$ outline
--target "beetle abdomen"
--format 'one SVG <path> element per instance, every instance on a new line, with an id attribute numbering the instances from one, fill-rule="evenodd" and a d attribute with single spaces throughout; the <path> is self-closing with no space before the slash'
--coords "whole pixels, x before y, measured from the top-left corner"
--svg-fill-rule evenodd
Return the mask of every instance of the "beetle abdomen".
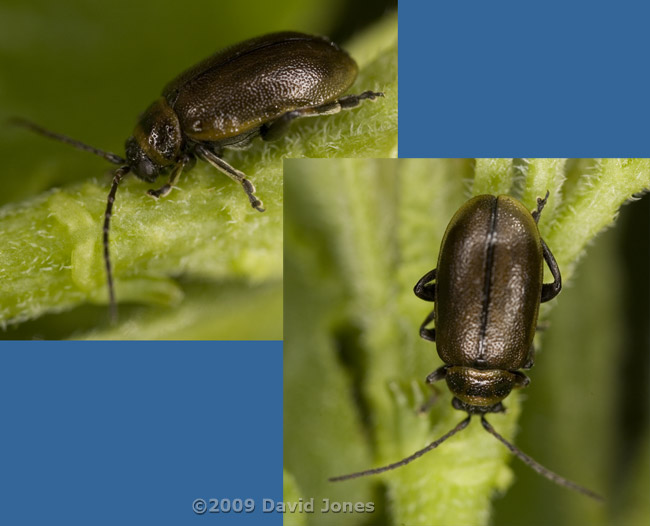
<path id="1" fill-rule="evenodd" d="M 436 281 L 436 337 L 438 353 L 445 363 L 485 369 L 502 369 L 515 370 L 524 366 L 527 361 L 535 330 L 543 276 L 543 262 L 541 241 L 536 224 L 530 212 L 516 200 L 507 196 L 483 195 L 468 201 L 451 220 L 442 242 Z"/>
<path id="2" fill-rule="evenodd" d="M 279 33 L 245 42 L 210 58 L 170 83 L 164 91 L 165 96 L 179 117 L 184 134 L 195 141 L 215 142 L 242 134 L 295 109 L 318 105 L 336 99 L 350 87 L 356 78 L 358 68 L 353 59 L 327 39 L 296 33 Z"/>

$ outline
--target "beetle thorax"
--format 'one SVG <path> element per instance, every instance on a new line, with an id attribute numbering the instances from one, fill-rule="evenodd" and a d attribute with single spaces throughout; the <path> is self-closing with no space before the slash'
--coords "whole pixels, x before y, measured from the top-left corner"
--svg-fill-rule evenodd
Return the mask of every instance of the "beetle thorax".
<path id="1" fill-rule="evenodd" d="M 181 152 L 182 142 L 182 135 L 177 115 L 164 98 L 160 97 L 142 114 L 134 130 L 133 134 L 126 142 L 126 155 L 129 165 L 135 174 L 142 179 L 152 182 L 166 168 L 176 163 Z"/>
<path id="2" fill-rule="evenodd" d="M 469 367 L 459 366 L 452 366 L 447 369 L 445 377 L 448 386 L 453 395 L 463 403 L 463 410 L 472 412 L 489 412 L 492 407 L 496 406 L 509 395 L 512 389 L 516 386 L 518 378 L 516 374 L 506 370 L 495 369 L 481 370 Z M 475 407 L 474 411 L 469 410 Z"/>

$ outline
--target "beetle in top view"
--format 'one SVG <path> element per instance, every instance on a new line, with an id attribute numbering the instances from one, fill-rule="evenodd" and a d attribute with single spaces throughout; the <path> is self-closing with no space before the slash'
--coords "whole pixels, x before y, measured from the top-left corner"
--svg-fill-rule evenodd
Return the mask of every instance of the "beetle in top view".
<path id="1" fill-rule="evenodd" d="M 426 447 L 399 461 L 382 467 L 332 478 L 332 482 L 385 472 L 407 464 L 433 449 L 469 425 L 472 415 L 480 415 L 483 428 L 505 445 L 511 452 L 537 472 L 555 483 L 601 501 L 601 496 L 548 470 L 526 455 L 494 430 L 484 415 L 506 411 L 502 402 L 513 389 L 528 386 L 529 378 L 518 369 L 530 369 L 533 364 L 533 342 L 540 303 L 553 299 L 561 290 L 560 270 L 550 250 L 539 234 L 537 223 L 549 195 L 548 191 L 544 199 L 537 198 L 537 209 L 531 213 L 518 201 L 508 196 L 481 195 L 470 200 L 457 211 L 447 228 L 442 241 L 437 268 L 424 275 L 413 288 L 416 296 L 426 301 L 435 302 L 436 307 L 425 319 L 420 328 L 421 338 L 436 342 L 438 354 L 445 364 L 426 378 L 428 384 L 444 379 L 453 395 L 452 406 L 469 414 L 456 427 Z M 554 278 L 553 283 L 543 283 L 543 264 L 545 260 Z M 426 328 L 434 320 L 436 328 Z"/>
<path id="2" fill-rule="evenodd" d="M 125 158 L 110 152 L 103 151 L 58 133 L 54 133 L 23 119 L 14 119 L 14 123 L 24 126 L 40 134 L 95 154 L 119 166 L 114 172 L 104 217 L 103 244 L 111 317 L 116 320 L 117 311 L 109 249 L 109 230 L 113 204 L 118 186 L 125 175 L 132 171 L 139 179 L 152 183 L 161 175 L 170 173 L 167 183 L 157 189 L 148 190 L 148 195 L 156 199 L 168 195 L 184 170 L 191 168 L 197 157 L 203 159 L 241 185 L 253 208 L 263 213 L 262 203 L 255 195 L 255 186 L 245 175 L 222 159 L 223 148 L 245 149 L 257 135 L 266 141 L 278 139 L 296 118 L 333 114 L 359 106 L 364 101 L 384 97 L 382 92 L 365 91 L 357 95 L 343 95 L 355 81 L 358 71 L 357 64 L 347 53 L 327 38 L 294 32 L 280 32 L 248 40 L 217 53 L 184 72 L 165 87 L 161 96 L 145 110 L 125 144 Z"/>

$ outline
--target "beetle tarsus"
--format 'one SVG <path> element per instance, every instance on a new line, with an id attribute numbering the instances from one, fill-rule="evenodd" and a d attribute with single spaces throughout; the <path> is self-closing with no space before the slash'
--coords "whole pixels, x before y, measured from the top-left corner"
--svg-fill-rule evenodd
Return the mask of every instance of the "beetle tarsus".
<path id="1" fill-rule="evenodd" d="M 365 91 L 360 94 L 356 95 L 350 95 L 342 97 L 338 100 L 341 109 L 346 110 L 358 107 L 362 102 L 363 100 L 367 100 L 374 101 L 380 97 L 384 97 L 384 92 Z"/>
<path id="2" fill-rule="evenodd" d="M 427 329 L 421 326 L 420 331 L 420 337 L 425 340 L 435 342 L 435 328 Z"/>
<path id="3" fill-rule="evenodd" d="M 201 145 L 196 147 L 196 153 L 202 158 L 223 173 L 240 184 L 248 197 L 252 207 L 261 212 L 266 211 L 262 206 L 262 201 L 255 196 L 255 187 L 251 181 L 246 178 L 243 172 L 237 170 L 213 152 Z"/>
<path id="4" fill-rule="evenodd" d="M 540 217 L 543 209 L 545 206 L 548 200 L 550 193 L 547 189 L 547 191 L 544 198 L 537 198 L 537 209 L 531 213 L 536 223 L 538 223 Z"/>
<path id="5" fill-rule="evenodd" d="M 181 157 L 180 161 L 175 165 L 167 183 L 155 191 L 152 189 L 148 190 L 147 195 L 157 200 L 159 198 L 166 197 L 176 185 L 181 174 L 184 170 L 191 160 L 190 156 L 184 155 L 186 156 Z"/>
<path id="6" fill-rule="evenodd" d="M 147 195 L 151 197 L 155 200 L 158 200 L 159 198 L 167 196 L 171 191 L 172 187 L 168 184 L 165 184 L 164 186 L 156 190 L 151 189 L 147 191 Z"/>

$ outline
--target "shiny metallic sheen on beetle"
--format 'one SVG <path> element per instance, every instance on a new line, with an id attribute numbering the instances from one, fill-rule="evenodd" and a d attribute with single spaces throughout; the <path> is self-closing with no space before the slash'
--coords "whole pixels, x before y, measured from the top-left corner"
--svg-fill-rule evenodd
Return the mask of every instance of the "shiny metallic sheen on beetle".
<path id="1" fill-rule="evenodd" d="M 385 472 L 405 465 L 434 449 L 467 426 L 473 414 L 480 415 L 483 428 L 501 442 L 515 455 L 538 473 L 557 484 L 597 500 L 602 500 L 601 496 L 549 470 L 525 454 L 499 434 L 485 418 L 486 414 L 506 411 L 501 401 L 514 389 L 528 386 L 529 378 L 518 369 L 530 369 L 533 364 L 533 343 L 540 303 L 553 299 L 561 290 L 560 270 L 550 250 L 539 234 L 537 223 L 549 196 L 548 191 L 544 199 L 537 198 L 537 209 L 531 213 L 517 200 L 508 196 L 481 195 L 469 200 L 455 214 L 448 225 L 441 244 L 437 268 L 424 275 L 413 288 L 416 296 L 437 306 L 425 319 L 420 328 L 421 338 L 436 342 L 438 354 L 445 364 L 427 377 L 428 385 L 444 379 L 453 395 L 452 404 L 455 409 L 464 411 L 469 415 L 450 431 L 424 448 L 397 462 L 381 467 L 331 478 L 330 481 L 340 481 Z M 543 264 L 545 260 L 551 272 L 554 282 L 543 284 Z M 431 322 L 435 322 L 435 328 L 426 328 Z"/>
<path id="2" fill-rule="evenodd" d="M 501 402 L 513 388 L 525 387 L 530 381 L 519 369 L 530 369 L 533 364 L 533 340 L 536 328 L 539 304 L 554 298 L 561 291 L 561 278 L 558 266 L 551 252 L 539 234 L 536 223 L 543 204 L 532 214 L 518 201 L 508 196 L 483 195 L 471 199 L 459 209 L 450 222 L 442 241 L 437 267 L 419 280 L 413 291 L 420 299 L 435 302 L 436 307 L 420 327 L 420 335 L 427 340 L 436 341 L 437 352 L 445 364 L 426 379 L 429 384 L 444 378 L 454 396 L 453 407 L 472 413 L 503 412 Z M 543 260 L 547 263 L 555 280 L 549 284 L 543 284 Z M 436 329 L 425 328 L 433 318 Z"/>
<path id="3" fill-rule="evenodd" d="M 279 32 L 247 40 L 217 53 L 184 72 L 166 86 L 161 96 L 144 111 L 125 145 L 126 160 L 113 153 L 100 150 L 63 135 L 54 133 L 23 119 L 14 119 L 15 123 L 26 127 L 38 133 L 100 156 L 115 164 L 121 165 L 114 173 L 104 218 L 103 237 L 104 256 L 111 313 L 113 321 L 118 317 L 109 248 L 110 219 L 118 185 L 125 175 L 131 172 L 144 181 L 153 182 L 161 175 L 169 174 L 168 182 L 158 189 L 148 191 L 149 197 L 160 198 L 169 194 L 184 170 L 190 168 L 197 157 L 206 161 L 241 185 L 253 208 L 263 213 L 262 203 L 255 195 L 255 188 L 245 175 L 222 159 L 223 149 L 246 149 L 256 136 L 268 141 L 277 139 L 286 131 L 292 121 L 299 118 L 332 114 L 357 107 L 364 101 L 384 97 L 382 92 L 365 91 L 357 95 L 342 96 L 356 80 L 358 68 L 354 60 L 343 50 L 327 38 L 294 32 Z"/>

